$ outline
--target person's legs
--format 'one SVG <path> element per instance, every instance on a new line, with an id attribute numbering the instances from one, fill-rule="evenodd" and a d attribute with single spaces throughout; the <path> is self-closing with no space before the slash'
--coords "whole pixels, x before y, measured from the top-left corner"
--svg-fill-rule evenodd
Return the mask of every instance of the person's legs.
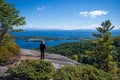
<path id="1" fill-rule="evenodd" d="M 43 51 L 43 59 L 45 59 L 45 51 Z"/>
<path id="2" fill-rule="evenodd" d="M 41 60 L 43 59 L 42 55 L 43 57 L 42 53 L 43 54 L 41 50 Z"/>
<path id="3" fill-rule="evenodd" d="M 41 59 L 45 59 L 45 51 L 43 51 L 45 50 L 41 51 Z"/>

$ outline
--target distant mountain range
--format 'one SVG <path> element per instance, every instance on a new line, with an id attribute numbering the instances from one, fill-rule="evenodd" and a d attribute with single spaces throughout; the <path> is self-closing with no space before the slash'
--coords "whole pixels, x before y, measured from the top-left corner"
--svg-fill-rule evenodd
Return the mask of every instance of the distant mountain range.
<path id="1" fill-rule="evenodd" d="M 37 29 L 33 28 L 35 29 L 24 29 L 22 30 L 29 31 L 77 31 L 86 30 L 84 31 L 89 30 L 90 30 L 93 31 L 91 30 L 95 31 L 97 29 L 80 29 L 70 30 L 58 29 Z M 120 31 L 120 29 L 114 29 L 111 31 L 117 31 L 115 30 Z"/>

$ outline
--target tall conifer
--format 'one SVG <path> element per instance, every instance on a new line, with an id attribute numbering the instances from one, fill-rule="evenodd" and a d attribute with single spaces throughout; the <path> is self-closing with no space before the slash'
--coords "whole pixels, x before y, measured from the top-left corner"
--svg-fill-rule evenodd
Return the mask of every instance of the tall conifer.
<path id="1" fill-rule="evenodd" d="M 112 52 L 115 47 L 115 46 L 112 45 L 113 41 L 112 34 L 111 36 L 110 29 L 111 31 L 114 27 L 110 21 L 111 20 L 106 20 L 106 21 L 101 23 L 101 27 L 97 27 L 96 30 L 99 32 L 97 33 L 93 33 L 93 36 L 96 37 L 97 40 L 93 41 L 92 40 L 93 45 L 97 48 L 92 51 L 86 51 L 86 53 L 94 59 L 95 63 L 94 65 L 98 68 L 99 68 L 105 71 L 110 73 L 114 76 L 117 76 L 117 70 L 118 72 L 117 68 L 117 64 L 114 60 L 112 54 Z"/>

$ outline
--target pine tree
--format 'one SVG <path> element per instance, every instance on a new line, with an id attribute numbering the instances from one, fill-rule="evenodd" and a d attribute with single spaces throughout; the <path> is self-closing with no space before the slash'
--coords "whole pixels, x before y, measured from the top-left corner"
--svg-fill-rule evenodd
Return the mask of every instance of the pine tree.
<path id="1" fill-rule="evenodd" d="M 19 29 L 15 29 L 14 26 L 20 26 L 25 25 L 25 18 L 24 17 L 20 17 L 19 13 L 21 13 L 17 10 L 16 10 L 12 4 L 6 4 L 4 0 L 0 0 L 0 44 L 3 39 L 5 35 L 8 31 L 17 31 L 18 32 L 23 30 Z"/>
<path id="2" fill-rule="evenodd" d="M 111 20 L 106 20 L 106 21 L 101 23 L 101 27 L 98 27 L 95 29 L 99 32 L 97 33 L 93 33 L 93 36 L 96 37 L 97 40 L 93 41 L 92 40 L 93 45 L 97 48 L 92 51 L 86 51 L 87 55 L 91 56 L 94 60 L 95 62 L 95 64 L 94 64 L 96 67 L 101 69 L 112 74 L 113 76 L 117 76 L 117 70 L 118 72 L 117 68 L 117 64 L 114 60 L 112 54 L 112 52 L 115 47 L 115 46 L 112 45 L 113 41 L 112 34 L 111 36 L 110 29 L 111 31 L 114 27 L 110 21 Z"/>

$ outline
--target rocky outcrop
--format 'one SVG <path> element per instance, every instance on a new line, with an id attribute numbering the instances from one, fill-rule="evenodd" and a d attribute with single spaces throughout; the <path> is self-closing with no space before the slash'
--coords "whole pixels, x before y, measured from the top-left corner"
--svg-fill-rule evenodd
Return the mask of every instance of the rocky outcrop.
<path id="1" fill-rule="evenodd" d="M 45 53 L 45 61 L 48 61 L 52 62 L 52 63 L 54 66 L 56 70 L 64 66 L 73 65 L 73 66 L 79 64 L 79 63 L 68 58 L 64 56 L 58 55 L 57 54 Z M 13 60 L 16 61 L 9 66 L 13 67 L 18 66 L 22 60 L 29 59 L 35 59 L 40 60 L 40 52 L 35 50 L 23 49 L 21 49 L 21 56 L 17 59 L 19 60 Z M 0 80 L 5 80 L 3 78 L 9 75 L 9 73 L 7 73 L 8 67 L 8 65 L 4 66 L 0 66 Z"/>
<path id="2" fill-rule="evenodd" d="M 45 53 L 45 60 L 48 61 L 52 62 L 52 63 L 56 69 L 63 67 L 62 66 L 72 65 L 76 65 L 79 63 L 77 62 L 72 60 L 64 56 L 63 56 L 56 54 L 49 53 Z M 39 51 L 31 50 L 23 49 L 21 50 L 22 58 L 23 59 L 28 59 L 26 58 L 31 59 L 40 59 L 40 52 Z"/>

